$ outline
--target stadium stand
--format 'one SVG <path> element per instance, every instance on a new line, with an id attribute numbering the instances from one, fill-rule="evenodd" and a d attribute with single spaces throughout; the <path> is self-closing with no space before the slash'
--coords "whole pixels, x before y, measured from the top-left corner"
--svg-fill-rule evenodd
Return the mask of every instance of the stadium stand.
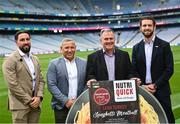
<path id="1" fill-rule="evenodd" d="M 44 54 L 55 53 L 59 52 L 59 46 L 62 39 L 67 37 L 75 39 L 77 42 L 77 50 L 82 51 L 95 50 L 100 48 L 101 46 L 99 39 L 99 30 L 103 28 L 111 28 L 115 30 L 116 34 L 116 46 L 122 48 L 130 48 L 137 43 L 142 39 L 142 35 L 139 31 L 138 21 L 141 17 L 150 16 L 154 17 L 157 22 L 157 27 L 156 34 L 163 39 L 167 41 L 172 45 L 180 45 L 180 0 L 0 0 L 0 56 L 4 56 L 10 53 L 16 49 L 16 46 L 14 40 L 14 33 L 18 30 L 29 30 L 32 35 L 32 50 L 31 48 L 33 54 Z M 174 112 L 179 111 L 180 110 L 179 103 L 173 103 L 175 107 L 174 108 Z M 178 99 L 179 95 L 171 97 L 174 99 Z M 178 118 L 180 118 L 178 113 Z"/>
<path id="2" fill-rule="evenodd" d="M 139 32 L 138 23 L 139 18 L 149 15 L 154 17 L 158 21 L 157 32 L 158 36 L 159 36 L 171 43 L 171 45 L 179 45 L 180 40 L 180 31 L 177 29 L 180 25 L 180 0 L 153 0 L 150 2 L 147 0 L 139 1 L 141 0 L 130 0 L 126 1 L 118 0 L 103 0 L 103 2 L 100 0 L 50 0 L 52 1 L 44 0 L 0 0 L 0 12 L 2 16 L 0 18 L 0 35 L 1 33 L 0 42 L 0 54 L 3 55 L 11 52 L 15 49 L 12 35 L 15 31 L 20 30 L 30 30 L 33 34 L 32 40 L 33 44 L 32 49 L 33 53 L 51 53 L 59 51 L 59 46 L 60 42 L 63 38 L 68 37 L 74 38 L 77 42 L 77 46 L 78 50 L 88 50 L 97 49 L 101 47 L 98 34 L 99 30 L 103 28 L 113 28 L 117 33 L 117 41 L 116 45 L 119 47 L 127 48 L 131 47 L 142 39 L 141 33 Z M 10 45 L 6 44 L 13 43 Z"/>
<path id="3" fill-rule="evenodd" d="M 163 28 L 163 32 L 162 30 L 158 35 L 158 36 L 163 38 L 163 39 L 168 41 L 173 45 L 178 45 L 180 42 L 180 32 L 179 28 L 165 28 L 164 30 Z"/>
<path id="4" fill-rule="evenodd" d="M 42 13 L 40 14 L 54 13 L 73 14 L 73 13 L 78 14 L 87 14 L 92 13 L 90 14 L 99 13 L 103 13 L 110 14 L 118 12 L 129 12 L 141 10 L 147 11 L 146 10 L 163 8 L 168 7 L 173 7 L 178 5 L 179 0 L 151 0 L 151 3 L 147 0 L 139 1 L 141 0 L 130 0 L 126 1 L 118 0 L 103 0 L 103 2 L 100 0 L 50 0 L 52 1 L 44 0 L 0 0 L 0 5 L 2 10 L 12 10 L 23 11 L 27 11 L 31 13 Z"/>

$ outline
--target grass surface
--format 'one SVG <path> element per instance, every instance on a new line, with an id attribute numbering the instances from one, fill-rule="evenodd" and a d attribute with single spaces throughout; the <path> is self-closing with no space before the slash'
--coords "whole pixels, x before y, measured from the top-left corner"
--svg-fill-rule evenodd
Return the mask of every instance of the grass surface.
<path id="1" fill-rule="evenodd" d="M 175 46 L 177 47 L 172 47 L 174 58 L 174 65 L 175 71 L 174 69 L 174 74 L 171 79 L 170 82 L 172 93 L 172 102 L 174 110 L 175 117 L 177 118 L 176 122 L 179 123 L 180 123 L 180 119 L 178 119 L 180 114 L 180 109 L 178 109 L 178 106 L 180 106 L 180 103 L 178 98 L 180 97 L 180 84 L 179 86 L 180 78 L 180 47 L 179 47 Z M 11 123 L 11 114 L 8 110 L 7 103 L 8 99 L 7 96 L 7 85 L 4 80 L 3 77 L 2 70 L 2 66 L 0 66 L 0 123 Z M 47 83 L 45 86 L 45 92 L 43 101 L 42 105 L 42 109 L 41 114 L 40 123 L 54 123 L 54 114 L 50 104 L 51 104 L 51 94 L 48 92 L 47 87 Z M 47 55 L 38 55 L 38 57 L 40 61 L 42 72 L 45 80 L 46 80 L 46 76 L 48 64 L 52 59 L 61 56 L 58 54 L 51 54 Z M 86 59 L 88 54 L 89 54 L 93 51 L 89 52 L 77 52 L 76 55 L 82 58 L 84 58 Z M 130 58 L 131 56 L 131 49 L 122 49 L 129 52 Z M 0 64 L 2 65 L 4 57 L 0 57 Z"/>

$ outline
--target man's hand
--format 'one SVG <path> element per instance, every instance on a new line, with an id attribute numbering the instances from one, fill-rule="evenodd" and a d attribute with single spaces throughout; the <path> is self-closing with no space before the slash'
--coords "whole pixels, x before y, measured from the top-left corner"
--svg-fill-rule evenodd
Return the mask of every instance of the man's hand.
<path id="1" fill-rule="evenodd" d="M 69 99 L 66 103 L 65 105 L 69 110 L 70 108 L 73 104 L 75 100 L 76 99 Z"/>
<path id="2" fill-rule="evenodd" d="M 33 96 L 32 101 L 29 105 L 34 109 L 37 109 L 39 107 L 40 103 L 41 102 L 40 97 L 34 97 Z"/>
<path id="3" fill-rule="evenodd" d="M 135 81 L 139 87 L 141 83 L 141 79 L 139 78 L 134 77 L 132 78 L 131 79 L 131 80 L 135 80 Z"/>
<path id="4" fill-rule="evenodd" d="M 153 94 L 157 91 L 156 90 L 155 84 L 150 84 L 148 85 L 144 85 L 145 89 L 149 91 L 149 92 Z"/>
<path id="5" fill-rule="evenodd" d="M 91 88 L 90 87 L 91 85 L 90 84 L 97 81 L 95 80 L 97 79 L 91 79 L 87 81 L 87 87 Z"/>

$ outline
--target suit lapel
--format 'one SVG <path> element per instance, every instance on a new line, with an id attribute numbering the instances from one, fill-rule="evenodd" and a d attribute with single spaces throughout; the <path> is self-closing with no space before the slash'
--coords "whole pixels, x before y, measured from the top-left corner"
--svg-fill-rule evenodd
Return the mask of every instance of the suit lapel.
<path id="1" fill-rule="evenodd" d="M 155 59 L 158 52 L 159 45 L 157 37 L 156 36 L 153 46 L 152 56 L 151 65 L 154 65 L 152 64 Z"/>
<path id="2" fill-rule="evenodd" d="M 32 56 L 31 58 L 34 66 L 35 74 L 37 78 L 38 71 L 37 68 L 38 70 L 38 64 L 36 59 Z"/>
<path id="3" fill-rule="evenodd" d="M 79 84 L 80 81 L 81 76 L 80 78 L 80 72 L 82 69 L 81 70 L 81 65 L 79 63 L 77 58 L 75 58 L 75 61 L 77 69 L 77 81 Z M 79 86 L 79 85 L 78 84 L 78 86 Z"/>
<path id="4" fill-rule="evenodd" d="M 146 67 L 146 59 L 145 54 L 144 41 L 141 41 L 140 44 L 139 52 L 141 58 L 142 57 L 143 66 L 144 64 Z"/>
<path id="5" fill-rule="evenodd" d="M 61 58 L 60 60 L 62 64 L 62 70 L 65 74 L 66 79 L 68 80 L 68 74 L 65 62 L 64 58 Z"/>
<path id="6" fill-rule="evenodd" d="M 121 54 L 116 48 L 115 51 L 115 68 L 114 66 L 115 72 L 115 79 L 117 79 L 118 74 L 116 74 L 120 71 L 116 70 L 122 67 L 121 64 L 122 66 L 122 60 L 124 60 L 120 57 L 123 57 L 119 54 Z"/>
<path id="7" fill-rule="evenodd" d="M 22 56 L 21 57 L 18 51 L 16 51 L 16 55 L 17 59 L 21 62 L 26 69 L 30 76 L 31 76 L 32 78 L 31 73 L 28 66 L 27 65 L 25 61 Z"/>
<path id="8" fill-rule="evenodd" d="M 102 72 L 104 71 L 106 74 L 108 78 L 108 73 L 106 64 L 104 56 L 103 50 L 100 50 L 99 53 L 100 62 L 102 62 L 101 65 L 98 66 L 102 66 L 103 69 Z"/>
<path id="9" fill-rule="evenodd" d="M 37 79 L 38 74 L 38 69 L 37 71 L 38 67 L 38 64 L 36 59 L 34 58 L 36 57 L 31 56 L 31 59 L 33 63 L 35 72 L 35 76 Z M 37 83 L 38 83 L 36 79 L 35 88 L 34 96 L 35 95 L 37 94 L 38 87 L 37 89 Z"/>

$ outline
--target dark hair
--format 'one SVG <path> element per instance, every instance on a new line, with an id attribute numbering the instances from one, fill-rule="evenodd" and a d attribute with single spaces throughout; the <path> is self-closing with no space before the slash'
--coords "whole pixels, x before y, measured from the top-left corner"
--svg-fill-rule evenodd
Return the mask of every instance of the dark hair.
<path id="1" fill-rule="evenodd" d="M 140 26 L 142 26 L 142 21 L 145 20 L 152 20 L 153 22 L 154 27 L 156 24 L 155 19 L 152 17 L 144 17 L 142 18 L 141 18 L 139 22 Z"/>
<path id="2" fill-rule="evenodd" d="M 14 37 L 16 42 L 18 39 L 19 34 L 26 33 L 29 35 L 30 38 L 31 36 L 29 32 L 30 31 L 25 30 L 19 30 L 21 31 L 17 31 Z"/>
<path id="3" fill-rule="evenodd" d="M 104 28 L 102 29 L 101 30 L 99 35 L 101 36 L 104 32 L 113 32 L 114 34 L 114 31 L 112 29 L 108 28 Z"/>

